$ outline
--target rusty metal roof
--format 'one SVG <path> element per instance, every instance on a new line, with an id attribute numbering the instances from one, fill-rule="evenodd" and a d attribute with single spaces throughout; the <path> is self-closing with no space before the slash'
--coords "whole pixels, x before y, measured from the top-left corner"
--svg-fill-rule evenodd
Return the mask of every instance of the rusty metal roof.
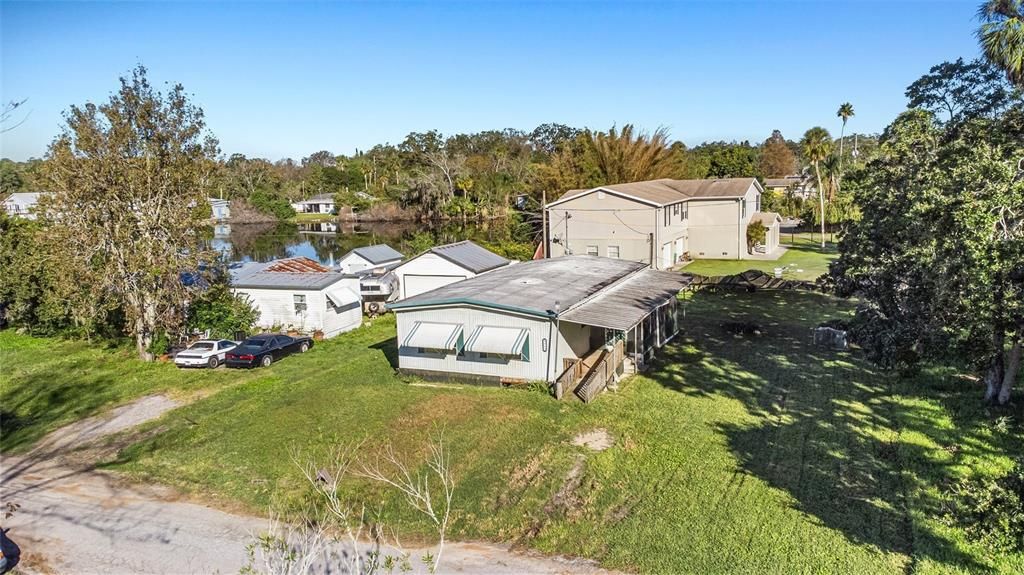
<path id="1" fill-rule="evenodd" d="M 309 258 L 303 257 L 293 257 L 272 262 L 261 271 L 266 272 L 306 273 L 323 273 L 330 272 L 330 269 Z"/>

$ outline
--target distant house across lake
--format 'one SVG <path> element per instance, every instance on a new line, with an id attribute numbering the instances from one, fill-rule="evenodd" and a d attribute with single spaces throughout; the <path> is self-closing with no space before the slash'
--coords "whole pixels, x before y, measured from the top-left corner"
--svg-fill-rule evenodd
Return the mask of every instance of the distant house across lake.
<path id="1" fill-rule="evenodd" d="M 292 203 L 291 205 L 297 213 L 312 213 L 333 214 L 336 210 L 336 206 L 333 194 L 319 194 L 308 199 Z"/>
<path id="2" fill-rule="evenodd" d="M 3 200 L 3 207 L 8 215 L 20 217 L 27 219 L 36 219 L 37 216 L 35 210 L 42 192 L 17 192 L 11 194 Z"/>
<path id="3" fill-rule="evenodd" d="M 230 201 L 225 199 L 213 198 L 208 198 L 208 202 L 211 208 L 211 216 L 214 221 L 224 221 L 230 219 L 231 212 L 230 211 Z"/>

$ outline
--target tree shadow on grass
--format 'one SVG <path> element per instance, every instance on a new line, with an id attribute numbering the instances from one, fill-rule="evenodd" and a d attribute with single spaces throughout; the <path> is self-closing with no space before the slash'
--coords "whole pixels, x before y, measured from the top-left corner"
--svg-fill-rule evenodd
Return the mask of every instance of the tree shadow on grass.
<path id="1" fill-rule="evenodd" d="M 668 389 L 693 396 L 725 396 L 742 402 L 759 421 L 753 425 L 728 422 L 717 424 L 743 471 L 792 496 L 796 508 L 817 518 L 826 526 L 840 531 L 851 541 L 908 556 L 911 570 L 916 562 L 925 558 L 978 573 L 991 570 L 918 518 L 937 516 L 941 511 L 934 491 L 956 480 L 952 467 L 964 454 L 991 455 L 1011 445 L 992 445 L 992 438 L 977 435 L 985 427 L 983 410 L 955 409 L 954 405 L 980 401 L 977 389 L 934 389 L 949 377 L 923 375 L 910 383 L 880 372 L 851 352 L 835 352 L 811 346 L 810 329 L 825 317 L 829 308 L 819 294 L 753 294 L 724 296 L 698 293 L 684 326 L 684 336 L 666 349 L 648 375 Z M 722 327 L 723 320 L 741 318 L 763 326 L 762 335 L 735 336 Z M 954 425 L 942 424 L 951 417 Z"/>
<path id="2" fill-rule="evenodd" d="M 399 367 L 399 351 L 396 337 L 392 337 L 369 346 L 371 348 L 382 352 L 386 359 L 393 369 L 397 370 Z"/>

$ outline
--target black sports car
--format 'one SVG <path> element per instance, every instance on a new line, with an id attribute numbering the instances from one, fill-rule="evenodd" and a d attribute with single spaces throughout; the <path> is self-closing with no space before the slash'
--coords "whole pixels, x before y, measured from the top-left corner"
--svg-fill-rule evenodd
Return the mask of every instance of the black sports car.
<path id="1" fill-rule="evenodd" d="M 292 337 L 287 335 L 271 334 L 261 334 L 247 338 L 226 355 L 225 366 L 233 368 L 269 367 L 273 362 L 293 353 L 303 353 L 309 350 L 313 345 L 313 340 L 308 337 Z"/>

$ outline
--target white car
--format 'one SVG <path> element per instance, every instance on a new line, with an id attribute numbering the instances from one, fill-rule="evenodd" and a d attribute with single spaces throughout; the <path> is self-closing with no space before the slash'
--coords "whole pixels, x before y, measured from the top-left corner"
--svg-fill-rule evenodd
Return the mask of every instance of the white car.
<path id="1" fill-rule="evenodd" d="M 175 355 L 174 362 L 178 367 L 203 367 L 216 368 L 224 362 L 226 353 L 238 346 L 237 342 L 226 340 L 201 340 L 194 343 L 184 350 Z"/>

